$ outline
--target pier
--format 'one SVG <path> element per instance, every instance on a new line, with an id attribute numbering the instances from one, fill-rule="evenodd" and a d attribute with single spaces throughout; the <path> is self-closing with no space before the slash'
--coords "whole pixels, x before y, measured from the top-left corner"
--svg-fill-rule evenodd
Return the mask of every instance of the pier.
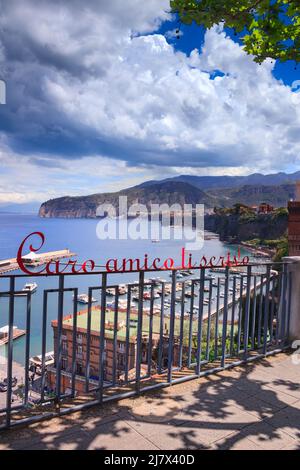
<path id="1" fill-rule="evenodd" d="M 0 329 L 0 346 L 2 346 L 8 343 L 9 341 L 9 329 L 8 325 L 1 328 Z M 12 339 L 14 340 L 26 334 L 26 331 L 20 329 L 15 326 L 14 326 L 12 330 Z"/>
<path id="2" fill-rule="evenodd" d="M 31 252 L 24 256 L 22 258 L 23 263 L 28 266 L 36 267 L 53 261 L 57 261 L 61 259 L 67 258 L 71 258 L 77 254 L 72 252 L 68 249 L 63 250 L 54 251 L 42 253 L 38 253 Z M 19 269 L 19 265 L 16 258 L 11 258 L 13 259 L 8 259 L 0 261 L 0 274 L 4 274 L 9 272 L 14 271 Z"/>

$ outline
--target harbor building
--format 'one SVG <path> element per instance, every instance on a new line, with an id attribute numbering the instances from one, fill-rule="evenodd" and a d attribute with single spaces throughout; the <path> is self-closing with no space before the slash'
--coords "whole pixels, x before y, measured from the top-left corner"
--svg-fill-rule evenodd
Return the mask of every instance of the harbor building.
<path id="1" fill-rule="evenodd" d="M 296 184 L 296 195 L 295 200 L 288 202 L 288 246 L 289 256 L 300 256 L 300 180 Z"/>
<path id="2" fill-rule="evenodd" d="M 115 313 L 113 309 L 107 309 L 105 315 L 104 354 L 104 381 L 109 382 L 115 381 L 119 383 L 126 379 L 126 372 L 129 378 L 135 379 L 135 371 L 137 356 L 137 334 L 138 314 L 137 310 L 132 309 L 130 313 L 129 329 L 126 325 L 126 309 L 119 309 L 117 323 L 115 319 Z M 89 378 L 90 386 L 97 385 L 99 377 L 100 349 L 100 334 L 101 310 L 98 305 L 91 308 L 90 329 L 90 342 L 88 336 L 88 309 L 77 312 L 76 338 L 75 351 L 76 371 L 75 390 L 81 393 L 85 391 L 85 377 L 87 364 L 89 364 Z M 163 335 L 160 336 L 160 317 L 153 315 L 152 332 L 150 332 L 150 316 L 143 313 L 141 351 L 141 376 L 145 375 L 147 368 L 157 368 L 158 363 L 159 347 L 161 351 L 161 368 L 166 368 L 168 364 L 169 340 L 169 318 L 165 319 Z M 71 388 L 72 370 L 73 363 L 74 319 L 73 314 L 63 318 L 62 337 L 61 392 L 65 392 Z M 180 325 L 179 320 L 175 320 L 175 326 L 173 348 L 173 366 L 179 363 L 180 345 L 179 347 Z M 48 370 L 48 386 L 55 391 L 56 375 L 56 365 Z M 57 343 L 58 325 L 56 319 L 52 324 L 54 336 L 54 353 L 57 358 Z M 183 352 L 187 349 L 183 344 Z M 160 347 L 160 337 L 162 338 Z"/>

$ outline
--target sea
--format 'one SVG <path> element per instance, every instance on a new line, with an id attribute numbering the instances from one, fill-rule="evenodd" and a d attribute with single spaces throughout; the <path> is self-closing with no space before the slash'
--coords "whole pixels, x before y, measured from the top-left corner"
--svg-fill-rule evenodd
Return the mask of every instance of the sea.
<path id="1" fill-rule="evenodd" d="M 1 214 L 0 216 L 0 260 L 16 257 L 17 251 L 24 238 L 34 232 L 42 232 L 45 237 L 45 243 L 40 252 L 59 250 L 68 248 L 76 254 L 75 258 L 80 262 L 90 259 L 94 259 L 97 265 L 104 266 L 108 259 L 138 258 L 143 259 L 146 253 L 151 259 L 172 257 L 178 264 L 181 259 L 181 251 L 185 241 L 176 238 L 176 228 L 171 229 L 171 239 L 151 240 L 151 237 L 144 239 L 105 239 L 99 238 L 99 219 L 72 219 L 40 218 L 36 215 L 28 214 Z M 43 297 L 45 289 L 58 289 L 58 277 L 32 277 L 16 279 L 16 289 L 21 290 L 26 282 L 34 282 L 38 283 L 38 289 L 32 296 L 31 309 L 30 356 L 41 354 L 42 317 L 43 309 Z M 193 260 L 199 260 L 203 255 L 207 258 L 225 256 L 229 250 L 232 256 L 237 254 L 237 246 L 225 244 L 217 238 L 208 237 L 200 250 L 193 252 Z M 88 287 L 101 287 L 101 276 L 93 274 L 85 276 L 66 276 L 65 287 L 77 287 L 79 294 L 88 292 Z M 51 325 L 51 320 L 57 319 L 58 296 L 57 292 L 50 292 L 48 296 L 47 317 L 47 351 L 53 351 L 53 331 Z M 15 297 L 14 325 L 21 329 L 26 329 L 26 297 Z M 14 341 L 13 350 L 14 361 L 24 365 L 26 335 Z M 127 273 L 125 274 L 109 274 L 108 279 L 108 284 L 114 284 L 138 281 L 137 273 Z M 8 313 L 9 297 L 0 297 L 0 327 L 8 325 Z M 65 292 L 64 297 L 64 315 L 72 314 L 73 304 L 72 292 Z M 9 281 L 3 274 L 0 278 L 0 292 L 8 289 Z M 93 296 L 99 303 L 100 297 L 100 290 L 95 289 Z M 126 222 L 118 219 L 118 232 L 122 233 L 122 225 Z M 6 346 L 1 346 L 0 351 L 0 357 L 7 354 Z M 169 274 L 160 272 L 156 275 L 162 278 L 169 279 Z M 245 249 L 241 249 L 241 257 L 249 254 Z M 37 244 L 38 238 L 31 241 Z M 30 250 L 27 245 L 26 253 Z M 16 272 L 8 274 L 15 274 L 20 272 Z M 153 277 L 153 273 L 148 276 Z"/>

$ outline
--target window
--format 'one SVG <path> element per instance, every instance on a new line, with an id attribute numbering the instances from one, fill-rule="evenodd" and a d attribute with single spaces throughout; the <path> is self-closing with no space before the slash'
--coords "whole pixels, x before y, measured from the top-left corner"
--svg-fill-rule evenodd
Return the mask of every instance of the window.
<path id="1" fill-rule="evenodd" d="M 67 359 L 63 358 L 62 361 L 62 362 L 61 366 L 62 370 L 67 370 Z"/>
<path id="2" fill-rule="evenodd" d="M 119 354 L 117 355 L 117 359 L 118 367 L 121 369 L 123 369 L 125 364 L 124 357 L 124 355 L 123 354 Z"/>
<path id="3" fill-rule="evenodd" d="M 62 351 L 66 353 L 68 350 L 68 345 L 67 341 L 63 341 L 62 344 Z"/>
<path id="4" fill-rule="evenodd" d="M 145 362 L 147 361 L 147 355 L 148 357 L 147 350 L 143 350 L 142 353 L 142 361 Z"/>
<path id="5" fill-rule="evenodd" d="M 82 354 L 83 352 L 83 347 L 80 345 L 78 345 L 76 349 L 76 350 L 78 354 Z"/>

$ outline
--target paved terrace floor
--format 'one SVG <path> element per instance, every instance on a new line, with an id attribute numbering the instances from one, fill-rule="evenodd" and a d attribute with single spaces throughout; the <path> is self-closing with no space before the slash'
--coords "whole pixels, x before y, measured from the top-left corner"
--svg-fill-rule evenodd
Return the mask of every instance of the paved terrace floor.
<path id="1" fill-rule="evenodd" d="M 204 378 L 191 381 L 146 395 L 97 408 L 93 408 L 34 424 L 24 428 L 17 428 L 0 433 L 0 449 L 70 450 L 83 449 L 125 450 L 216 449 L 300 449 L 300 365 L 294 365 L 289 354 L 282 353 L 276 356 Z"/>

